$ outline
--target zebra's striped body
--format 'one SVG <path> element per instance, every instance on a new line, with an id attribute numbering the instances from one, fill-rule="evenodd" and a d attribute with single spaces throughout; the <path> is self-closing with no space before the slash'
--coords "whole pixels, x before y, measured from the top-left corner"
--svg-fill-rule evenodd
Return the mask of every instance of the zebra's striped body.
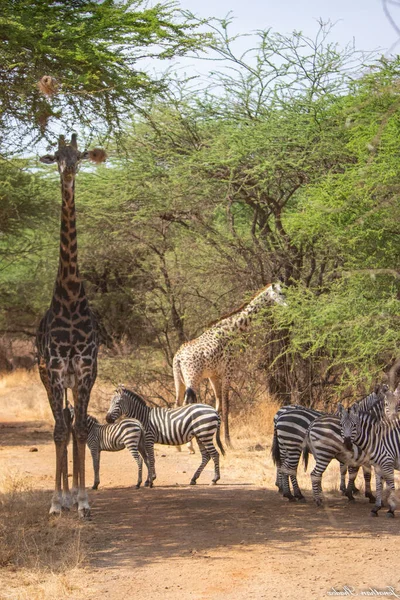
<path id="1" fill-rule="evenodd" d="M 312 422 L 305 437 L 303 455 L 305 467 L 307 470 L 309 450 L 313 454 L 316 464 L 311 474 L 312 487 L 314 501 L 318 506 L 322 504 L 322 477 L 327 467 L 333 459 L 337 459 L 341 465 L 341 481 L 340 490 L 347 496 L 350 501 L 354 500 L 353 493 L 355 489 L 354 482 L 360 466 L 363 466 L 365 485 L 365 496 L 372 502 L 376 501 L 371 492 L 371 479 L 370 466 L 366 454 L 354 444 L 346 449 L 341 434 L 340 416 L 336 415 L 321 415 Z M 380 395 L 374 392 L 355 404 L 365 410 L 370 410 L 376 415 L 381 415 L 383 411 L 383 401 Z M 349 480 L 346 488 L 344 477 L 348 466 Z"/>
<path id="2" fill-rule="evenodd" d="M 322 413 L 318 411 L 300 406 L 293 405 L 280 408 L 274 418 L 274 436 L 272 450 L 272 458 L 277 467 L 277 472 L 276 485 L 286 498 L 292 501 L 296 499 L 301 500 L 304 498 L 297 481 L 297 469 L 302 450 L 304 439 L 311 423 Z M 292 495 L 289 485 L 289 476 L 292 483 L 294 495 Z"/>
<path id="3" fill-rule="evenodd" d="M 172 409 L 167 409 L 158 407 L 150 408 L 141 397 L 126 388 L 122 387 L 112 398 L 106 418 L 107 422 L 112 422 L 120 416 L 125 415 L 139 420 L 146 432 L 146 444 L 152 476 L 147 479 L 146 485 L 152 486 L 152 482 L 156 478 L 155 467 L 154 444 L 180 445 L 191 441 L 193 437 L 197 440 L 202 457 L 201 465 L 194 474 L 190 483 L 194 485 L 211 457 L 215 466 L 215 473 L 212 481 L 213 485 L 220 479 L 219 462 L 219 455 L 213 443 L 214 434 L 221 453 L 225 453 L 220 440 L 220 429 L 221 419 L 217 411 L 208 405 L 200 404 L 192 404 Z"/>
<path id="4" fill-rule="evenodd" d="M 110 451 L 114 452 L 127 448 L 130 452 L 138 466 L 138 480 L 135 488 L 140 488 L 142 477 L 143 458 L 148 469 L 148 479 L 150 476 L 148 457 L 145 444 L 145 432 L 142 426 L 138 420 L 130 418 L 121 419 L 112 424 L 101 424 L 92 416 L 88 414 L 87 419 L 88 436 L 87 443 L 92 456 L 94 473 L 94 484 L 92 489 L 97 489 L 100 482 L 99 472 L 100 464 L 100 455 L 101 451 Z"/>
<path id="5" fill-rule="evenodd" d="M 305 443 L 303 454 L 305 469 L 307 469 L 309 452 L 313 454 L 316 463 L 315 467 L 311 473 L 311 478 L 314 501 L 318 506 L 322 504 L 322 487 L 321 483 L 323 474 L 331 461 L 335 458 L 341 463 L 341 482 L 340 489 L 350 500 L 354 500 L 353 496 L 354 482 L 360 466 L 367 462 L 367 457 L 357 446 L 353 445 L 351 449 L 347 450 L 344 445 L 341 435 L 340 422 L 340 417 L 333 415 L 323 415 L 314 420 L 309 429 L 305 438 Z M 365 466 L 364 472 L 365 484 L 365 494 L 372 502 L 374 499 L 371 493 L 370 482 L 371 478 L 370 469 Z M 344 476 L 348 466 L 349 470 L 349 480 L 346 488 Z"/>
<path id="6" fill-rule="evenodd" d="M 347 448 L 351 443 L 359 446 L 368 456 L 375 469 L 376 481 L 376 499 L 375 506 L 370 513 L 376 517 L 382 506 L 382 477 L 391 491 L 388 500 L 389 508 L 387 516 L 393 517 L 396 505 L 394 478 L 394 470 L 400 470 L 400 422 L 398 418 L 389 420 L 384 417 L 380 419 L 373 415 L 365 412 L 360 412 L 357 407 L 351 407 L 349 411 L 342 409 L 341 416 L 341 428 L 342 438 Z"/>

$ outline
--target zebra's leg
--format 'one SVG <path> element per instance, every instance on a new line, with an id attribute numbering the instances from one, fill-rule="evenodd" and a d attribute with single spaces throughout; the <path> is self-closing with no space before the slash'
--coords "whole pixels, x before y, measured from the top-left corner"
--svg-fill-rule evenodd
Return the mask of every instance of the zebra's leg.
<path id="1" fill-rule="evenodd" d="M 135 487 L 139 489 L 142 482 L 142 478 L 143 462 L 142 458 L 138 450 L 137 444 L 133 442 L 134 443 L 130 443 L 126 444 L 126 447 L 130 452 L 132 456 L 136 462 L 138 466 L 138 478 L 137 483 Z"/>
<path id="2" fill-rule="evenodd" d="M 347 471 L 347 466 L 346 464 L 339 461 L 340 463 L 340 491 L 341 491 L 343 495 L 345 495 L 347 491 L 346 483 L 345 479 Z"/>
<path id="3" fill-rule="evenodd" d="M 354 502 L 355 500 L 353 494 L 354 488 L 355 490 L 354 482 L 359 470 L 359 467 L 357 467 L 349 466 L 348 468 L 349 478 L 347 488 L 345 492 L 345 494 L 350 502 Z"/>
<path id="4" fill-rule="evenodd" d="M 311 473 L 311 480 L 312 484 L 313 496 L 315 502 L 317 506 L 321 506 L 323 502 L 322 491 L 322 477 L 327 467 L 331 461 L 331 457 L 329 460 L 322 460 L 319 456 L 316 459 L 316 465 L 314 469 Z"/>
<path id="5" fill-rule="evenodd" d="M 93 466 L 94 474 L 94 483 L 92 487 L 93 490 L 97 490 L 100 483 L 99 471 L 100 467 L 100 450 L 97 448 L 90 448 L 91 453 L 92 457 Z"/>
<path id="6" fill-rule="evenodd" d="M 396 502 L 395 490 L 394 477 L 394 465 L 391 460 L 387 459 L 380 464 L 379 472 L 380 476 L 381 488 L 383 487 L 382 482 L 384 480 L 386 484 L 386 492 L 389 492 L 387 499 L 389 509 L 385 515 L 390 518 L 394 518 L 395 514 L 394 513 L 397 503 Z M 377 469 L 375 465 L 375 470 L 377 473 Z M 378 498 L 378 491 L 377 496 Z"/>
<path id="7" fill-rule="evenodd" d="M 293 501 L 296 499 L 295 496 L 291 494 L 289 483 L 289 475 L 293 486 L 293 491 L 298 494 L 297 498 L 301 499 L 303 498 L 298 485 L 296 477 L 297 471 L 297 467 L 301 453 L 301 449 L 300 451 L 291 451 L 287 453 L 283 462 L 281 466 L 282 480 L 283 486 L 283 497 L 288 498 L 289 501 Z M 295 486 L 293 483 L 295 480 Z"/>
<path id="8" fill-rule="evenodd" d="M 209 456 L 213 459 L 214 463 L 214 477 L 212 480 L 211 484 L 214 485 L 220 480 L 219 454 L 214 445 L 212 441 L 208 442 L 204 442 L 204 445 L 207 451 Z"/>
<path id="9" fill-rule="evenodd" d="M 277 467 L 276 472 L 276 477 L 275 484 L 278 489 L 279 494 L 280 493 L 283 493 L 283 481 L 282 474 L 280 470 L 280 467 Z"/>
<path id="10" fill-rule="evenodd" d="M 152 470 L 150 464 L 149 457 L 146 448 L 145 438 L 145 434 L 143 432 L 139 440 L 138 445 L 138 449 L 146 466 L 147 470 L 147 481 L 152 481 L 153 479 L 152 474 Z"/>
<path id="11" fill-rule="evenodd" d="M 300 489 L 297 479 L 297 474 L 298 464 L 300 460 L 301 452 L 301 448 L 297 449 L 291 453 L 290 460 L 291 468 L 293 472 L 290 475 L 290 479 L 292 484 L 294 497 L 300 501 L 305 501 L 305 498 Z"/>
<path id="12" fill-rule="evenodd" d="M 369 465 L 363 465 L 362 468 L 363 468 L 363 472 L 365 485 L 365 497 L 369 498 L 369 503 L 374 503 L 375 501 L 375 497 L 372 493 L 371 488 L 371 469 Z"/>
<path id="13" fill-rule="evenodd" d="M 380 468 L 376 465 L 375 464 L 375 469 L 376 491 L 376 497 L 375 506 L 371 511 L 371 516 L 376 517 L 378 516 L 378 512 L 382 507 L 382 481 L 381 472 Z"/>
<path id="14" fill-rule="evenodd" d="M 150 468 L 148 471 L 148 477 L 145 483 L 145 487 L 153 487 L 153 482 L 156 478 L 155 465 L 154 442 L 154 439 L 152 438 L 149 439 L 149 434 L 146 434 L 146 448 L 149 459 Z"/>
<path id="15" fill-rule="evenodd" d="M 208 451 L 204 445 L 202 441 L 197 438 L 196 438 L 198 443 L 202 458 L 202 460 L 201 464 L 193 476 L 190 482 L 190 485 L 195 485 L 197 480 L 204 469 L 205 467 L 208 463 L 211 457 Z M 218 457 L 219 459 L 219 454 Z"/>

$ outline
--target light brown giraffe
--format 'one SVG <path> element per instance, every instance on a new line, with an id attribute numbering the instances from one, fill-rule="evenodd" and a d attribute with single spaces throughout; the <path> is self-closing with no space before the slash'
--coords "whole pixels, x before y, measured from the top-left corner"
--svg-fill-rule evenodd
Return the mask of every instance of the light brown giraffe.
<path id="1" fill-rule="evenodd" d="M 50 515 L 59 515 L 62 509 L 69 510 L 71 500 L 78 503 L 78 512 L 81 517 L 90 517 L 90 509 L 85 484 L 85 449 L 87 437 L 87 410 L 91 390 L 96 378 L 97 366 L 98 339 L 96 321 L 90 309 L 78 267 L 76 222 L 75 213 L 75 177 L 82 159 L 90 158 L 91 153 L 78 151 L 76 135 L 72 134 L 71 142 L 67 144 L 63 136 L 59 138 L 58 149 L 54 155 L 47 155 L 41 158 L 41 162 L 48 164 L 57 163 L 61 184 L 62 204 L 59 260 L 58 271 L 51 303 L 40 323 L 37 334 L 37 343 L 39 362 L 39 373 L 46 390 L 55 421 L 54 436 L 56 455 L 55 490 L 52 499 L 50 510 Z M 63 408 L 64 391 L 71 387 L 73 395 L 75 419 L 73 429 L 73 482 L 72 499 L 68 487 L 67 458 L 67 448 L 70 426 L 67 417 L 69 411 Z M 63 478 L 63 495 L 61 491 L 61 478 Z"/>
<path id="2" fill-rule="evenodd" d="M 234 367 L 234 340 L 237 334 L 247 329 L 253 317 L 264 307 L 274 303 L 286 304 L 279 284 L 270 284 L 264 288 L 248 303 L 223 318 L 197 338 L 183 344 L 176 353 L 173 360 L 173 370 L 176 393 L 176 404 L 196 402 L 196 396 L 195 391 L 203 379 L 208 378 L 212 386 L 216 400 L 216 408 L 219 412 L 222 407 L 222 418 L 224 426 L 225 443 L 230 444 L 228 415 L 229 417 L 229 389 Z"/>

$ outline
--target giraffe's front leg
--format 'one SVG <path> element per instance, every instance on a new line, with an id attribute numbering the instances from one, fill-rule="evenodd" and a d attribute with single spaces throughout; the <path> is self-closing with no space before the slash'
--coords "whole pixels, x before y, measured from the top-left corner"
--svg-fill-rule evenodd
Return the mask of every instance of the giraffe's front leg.
<path id="1" fill-rule="evenodd" d="M 90 518 L 90 509 L 87 492 L 85 486 L 85 455 L 87 439 L 87 408 L 89 401 L 90 393 L 89 388 L 84 386 L 83 381 L 79 387 L 78 383 L 78 401 L 75 407 L 75 424 L 74 429 L 76 438 L 78 465 L 79 488 L 78 489 L 78 513 L 81 518 Z"/>
<path id="2" fill-rule="evenodd" d="M 48 383 L 48 389 L 47 387 L 49 401 L 55 421 L 54 431 L 53 435 L 56 451 L 55 489 L 52 498 L 49 514 L 53 516 L 59 516 L 61 513 L 63 502 L 61 486 L 61 482 L 62 476 L 65 471 L 66 453 L 68 434 L 68 428 L 64 418 L 63 407 L 63 387 L 60 382 L 59 373 L 58 371 L 49 372 Z"/>

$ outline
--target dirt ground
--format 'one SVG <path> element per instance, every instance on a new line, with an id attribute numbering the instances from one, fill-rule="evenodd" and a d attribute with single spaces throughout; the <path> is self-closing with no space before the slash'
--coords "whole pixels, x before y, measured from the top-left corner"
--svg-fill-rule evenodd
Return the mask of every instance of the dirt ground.
<path id="1" fill-rule="evenodd" d="M 191 457 L 184 448 L 180 453 L 174 448 L 158 446 L 156 458 L 157 477 L 155 489 L 135 489 L 131 486 L 136 479 L 136 467 L 128 452 L 102 453 L 99 491 L 89 491 L 93 519 L 81 526 L 80 537 L 84 559 L 62 576 L 70 582 L 60 591 L 24 592 L 19 569 L 4 566 L 0 578 L 0 597 L 15 600 L 33 597 L 60 600 L 65 597 L 81 600 L 133 598 L 137 600 L 208 600 L 277 599 L 282 600 L 323 598 L 338 595 L 378 595 L 369 589 L 390 593 L 386 586 L 391 586 L 400 594 L 400 577 L 398 558 L 400 511 L 396 520 L 386 519 L 383 511 L 378 519 L 370 518 L 368 501 L 361 497 L 352 505 L 337 492 L 338 467 L 333 464 L 324 482 L 326 500 L 324 508 L 317 509 L 312 502 L 308 475 L 302 475 L 301 482 L 307 497 L 307 503 L 288 503 L 279 496 L 274 486 L 274 471 L 270 456 L 270 436 L 264 436 L 259 447 L 247 439 L 233 438 L 234 447 L 221 462 L 221 482 L 211 487 L 212 468 L 206 469 L 196 487 L 187 485 L 199 462 L 199 453 Z M 17 474 L 37 489 L 47 490 L 49 504 L 53 479 L 54 455 L 50 421 L 46 418 L 22 420 L 21 416 L 5 418 L 4 407 L 9 406 L 9 391 L 3 390 L 0 400 L 4 401 L 0 411 L 0 475 L 9 477 Z M 93 473 L 89 454 L 87 454 L 88 485 L 92 483 Z M 60 517 L 71 524 L 77 521 L 76 511 Z M 35 586 L 40 589 L 42 575 L 38 573 Z"/>

